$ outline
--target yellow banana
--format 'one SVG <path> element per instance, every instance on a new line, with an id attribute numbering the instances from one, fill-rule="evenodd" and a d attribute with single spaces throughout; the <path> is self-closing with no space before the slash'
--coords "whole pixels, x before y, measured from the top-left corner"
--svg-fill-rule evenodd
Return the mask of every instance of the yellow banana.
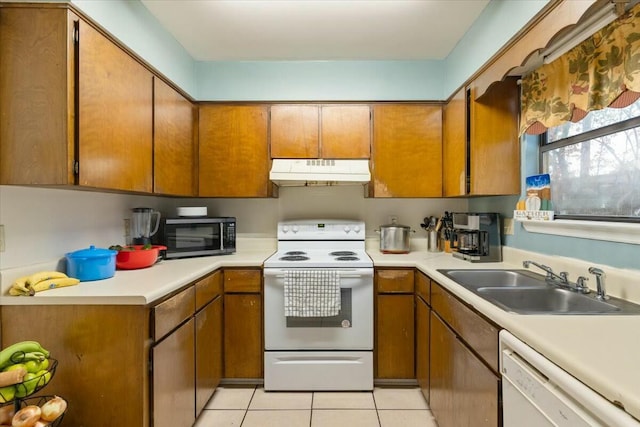
<path id="1" fill-rule="evenodd" d="M 16 280 L 12 285 L 9 291 L 10 295 L 32 295 L 36 293 L 27 283 L 28 277 L 23 277 Z"/>
<path id="2" fill-rule="evenodd" d="M 66 278 L 53 278 L 48 280 L 44 280 L 39 282 L 32 286 L 32 289 L 36 292 L 44 291 L 49 289 L 53 289 L 63 287 L 76 285 L 81 281 L 77 279 L 65 277 Z"/>
<path id="3" fill-rule="evenodd" d="M 42 271 L 44 272 L 39 272 L 32 275 L 27 278 L 27 285 L 33 286 L 42 281 L 53 279 L 62 278 L 67 278 L 68 276 L 63 273 L 55 271 Z"/>

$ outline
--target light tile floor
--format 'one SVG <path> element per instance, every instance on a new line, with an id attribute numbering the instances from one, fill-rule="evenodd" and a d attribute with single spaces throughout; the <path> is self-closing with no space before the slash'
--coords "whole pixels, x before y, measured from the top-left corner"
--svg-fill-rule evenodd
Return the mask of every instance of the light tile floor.
<path id="1" fill-rule="evenodd" d="M 415 427 L 438 427 L 419 389 L 415 388 L 375 388 L 373 392 L 266 392 L 260 387 L 219 387 L 198 419 L 194 427 L 328 427 Z"/>

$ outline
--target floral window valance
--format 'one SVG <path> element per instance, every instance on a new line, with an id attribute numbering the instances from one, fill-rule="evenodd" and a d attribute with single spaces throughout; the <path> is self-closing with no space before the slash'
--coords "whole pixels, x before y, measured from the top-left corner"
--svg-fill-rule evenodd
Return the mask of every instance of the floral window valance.
<path id="1" fill-rule="evenodd" d="M 586 116 L 589 111 L 602 109 L 607 107 L 622 108 L 636 101 L 640 96 L 640 3 L 616 20 L 551 63 L 542 66 L 522 79 L 522 85 L 520 133 L 537 134 L 545 132 L 547 128 L 557 126 L 568 121 L 577 122 Z"/>

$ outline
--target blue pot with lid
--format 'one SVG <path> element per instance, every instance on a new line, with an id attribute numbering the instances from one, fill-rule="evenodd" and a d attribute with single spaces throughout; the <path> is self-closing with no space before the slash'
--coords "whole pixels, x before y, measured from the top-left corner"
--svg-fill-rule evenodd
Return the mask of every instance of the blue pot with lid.
<path id="1" fill-rule="evenodd" d="M 88 248 L 75 251 L 66 254 L 67 266 L 67 270 L 66 274 L 70 277 L 76 278 L 82 282 L 106 279 L 114 276 L 116 268 L 116 259 L 117 251 L 109 249 L 97 248 L 93 245 Z"/>

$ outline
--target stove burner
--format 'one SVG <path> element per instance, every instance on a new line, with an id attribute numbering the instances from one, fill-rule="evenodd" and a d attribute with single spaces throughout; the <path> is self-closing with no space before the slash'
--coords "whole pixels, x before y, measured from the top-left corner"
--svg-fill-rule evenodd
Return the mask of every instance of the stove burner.
<path id="1" fill-rule="evenodd" d="M 285 255 L 287 256 L 292 255 L 296 256 L 299 255 L 306 255 L 306 252 L 302 251 L 289 251 L 284 254 Z"/>
<path id="2" fill-rule="evenodd" d="M 341 257 L 348 256 L 352 256 L 356 255 L 356 253 L 352 251 L 335 251 L 328 254 L 331 256 Z"/>
<path id="3" fill-rule="evenodd" d="M 279 260 L 286 261 L 300 261 L 309 260 L 309 257 L 301 255 L 285 255 L 287 256 L 280 257 Z"/>
<path id="4" fill-rule="evenodd" d="M 359 259 L 358 257 L 354 256 L 340 256 L 335 259 L 338 261 L 358 261 Z"/>

